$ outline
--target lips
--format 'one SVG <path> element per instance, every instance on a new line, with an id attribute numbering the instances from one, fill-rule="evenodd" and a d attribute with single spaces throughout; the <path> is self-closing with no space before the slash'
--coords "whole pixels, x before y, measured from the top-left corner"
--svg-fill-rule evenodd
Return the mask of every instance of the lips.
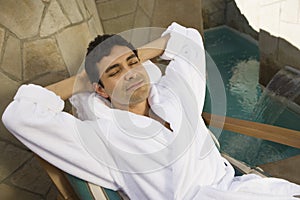
<path id="1" fill-rule="evenodd" d="M 141 80 L 137 82 L 132 84 L 128 87 L 127 87 L 126 91 L 134 90 L 142 86 L 144 82 L 144 80 Z"/>

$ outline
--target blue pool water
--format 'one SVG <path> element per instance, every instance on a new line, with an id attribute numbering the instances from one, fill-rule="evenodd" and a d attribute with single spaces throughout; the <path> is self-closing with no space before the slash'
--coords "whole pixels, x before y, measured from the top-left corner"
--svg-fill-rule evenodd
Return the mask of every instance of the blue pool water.
<path id="1" fill-rule="evenodd" d="M 262 94 L 262 90 L 258 82 L 259 72 L 259 50 L 256 42 L 224 26 L 218 28 L 205 31 L 205 47 L 209 56 L 216 65 L 221 75 L 226 95 L 226 115 L 232 117 L 265 123 L 269 123 L 269 121 L 265 121 L 266 116 L 255 116 L 254 110 L 257 106 L 269 108 L 267 113 L 269 117 L 273 117 L 272 124 L 283 127 L 300 131 L 300 113 L 285 106 L 286 102 L 280 103 L 275 100 L 272 104 L 258 101 Z M 227 131 L 223 131 L 217 136 L 221 145 L 221 151 L 225 152 L 234 157 L 251 165 L 257 165 L 283 159 L 292 156 L 300 154 L 300 149 L 295 148 L 238 134 Z M 216 112 L 211 108 L 220 101 L 224 101 L 211 96 L 209 91 L 215 92 L 210 88 L 215 86 L 218 80 L 215 75 L 211 75 L 210 71 L 214 65 L 207 61 L 208 81 L 208 92 L 205 103 L 204 112 L 212 112 L 219 115 L 218 110 Z M 278 108 L 279 105 L 283 111 L 272 116 L 272 111 Z M 213 104 L 212 98 L 218 99 Z M 215 95 L 221 93 L 217 91 Z"/>

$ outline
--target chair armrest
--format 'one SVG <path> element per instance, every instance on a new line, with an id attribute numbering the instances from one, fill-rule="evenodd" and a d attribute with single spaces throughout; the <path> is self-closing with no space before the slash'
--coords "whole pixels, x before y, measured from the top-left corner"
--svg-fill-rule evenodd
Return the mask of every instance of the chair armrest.
<path id="1" fill-rule="evenodd" d="M 244 120 L 234 118 L 230 117 L 217 115 L 203 112 L 202 116 L 205 121 L 207 125 L 218 128 L 250 136 L 286 145 L 293 147 L 300 148 L 300 131 L 293 130 L 276 126 L 255 122 Z"/>

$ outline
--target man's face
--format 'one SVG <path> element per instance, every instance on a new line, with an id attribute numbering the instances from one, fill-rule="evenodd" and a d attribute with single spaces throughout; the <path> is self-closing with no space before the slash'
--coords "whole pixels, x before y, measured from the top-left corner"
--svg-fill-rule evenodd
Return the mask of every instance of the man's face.
<path id="1" fill-rule="evenodd" d="M 111 50 L 110 54 L 102 58 L 100 62 L 99 61 L 97 65 L 99 69 L 100 74 L 100 78 L 104 86 L 103 91 L 110 99 L 114 106 L 119 105 L 133 105 L 142 102 L 148 98 L 150 88 L 149 83 L 149 79 L 148 75 L 143 66 L 132 50 L 125 46 L 119 46 L 115 45 Z"/>

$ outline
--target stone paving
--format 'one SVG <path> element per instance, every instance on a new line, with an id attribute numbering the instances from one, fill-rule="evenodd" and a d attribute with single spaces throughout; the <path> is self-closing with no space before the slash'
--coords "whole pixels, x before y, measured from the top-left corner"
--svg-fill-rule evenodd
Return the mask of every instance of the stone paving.
<path id="1" fill-rule="evenodd" d="M 7 200 L 35 200 L 39 199 L 52 200 L 56 199 L 58 193 L 56 189 L 52 184 L 50 179 L 46 173 L 41 167 L 30 151 L 15 146 L 15 145 L 6 143 L 4 142 L 0 142 L 0 150 L 2 153 L 0 157 L 1 164 L 0 169 L 0 199 Z"/>
<path id="2" fill-rule="evenodd" d="M 22 1 L 14 0 L 8 1 L 0 1 L 0 101 L 0 116 L 2 116 L 3 111 L 12 100 L 19 86 L 25 83 L 36 83 L 44 86 L 56 82 L 76 73 L 85 55 L 88 43 L 98 34 L 103 34 L 102 28 L 96 7 L 95 0 L 26 0 Z M 5 129 L 1 120 L 0 125 L 0 200 L 53 200 L 57 198 L 58 191 L 57 190 L 44 170 L 31 152 Z"/>

